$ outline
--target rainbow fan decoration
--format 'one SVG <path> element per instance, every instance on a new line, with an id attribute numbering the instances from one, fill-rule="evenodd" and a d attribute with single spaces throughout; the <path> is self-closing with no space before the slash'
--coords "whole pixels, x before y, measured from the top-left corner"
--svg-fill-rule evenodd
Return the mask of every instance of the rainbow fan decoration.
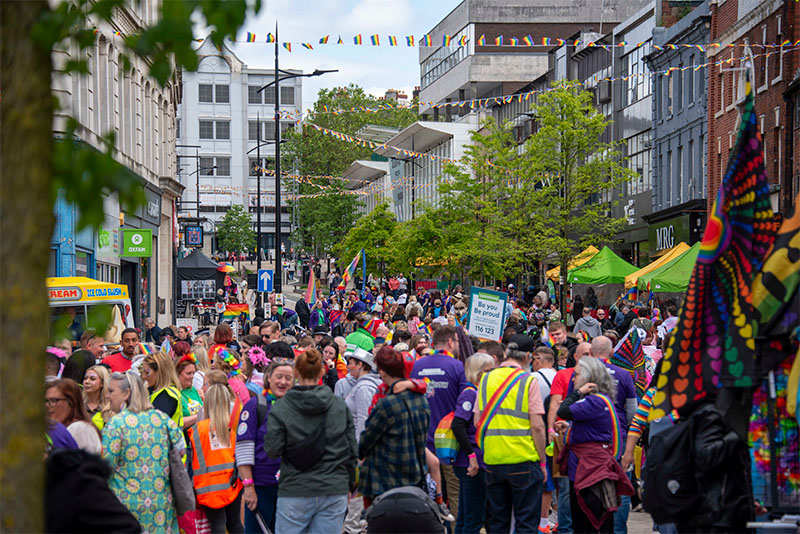
<path id="1" fill-rule="evenodd" d="M 645 332 L 638 328 L 631 328 L 629 331 L 617 345 L 609 362 L 629 372 L 633 380 L 636 390 L 637 397 L 641 399 L 648 385 L 648 380 L 645 365 L 644 351 L 642 345 Z"/>
<path id="2" fill-rule="evenodd" d="M 651 421 L 699 400 L 721 387 L 752 387 L 757 377 L 754 331 L 752 323 L 754 318 L 750 287 L 775 238 L 776 225 L 770 203 L 768 183 L 765 170 L 761 135 L 758 128 L 750 73 L 746 70 L 745 101 L 736 141 L 712 209 L 675 332 L 666 350 L 650 416 Z"/>

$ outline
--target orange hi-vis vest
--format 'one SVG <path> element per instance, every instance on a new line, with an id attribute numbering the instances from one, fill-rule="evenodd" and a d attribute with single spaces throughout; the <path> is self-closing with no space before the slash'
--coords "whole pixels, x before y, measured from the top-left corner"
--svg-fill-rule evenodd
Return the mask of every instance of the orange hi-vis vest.
<path id="1" fill-rule="evenodd" d="M 193 477 L 193 485 L 195 489 L 197 503 L 212 509 L 220 509 L 233 502 L 242 490 L 242 484 L 235 472 L 235 431 L 230 432 L 231 447 L 226 447 L 211 438 L 210 425 L 210 419 L 204 419 L 196 424 L 189 430 L 189 434 L 193 455 L 192 461 Z"/>

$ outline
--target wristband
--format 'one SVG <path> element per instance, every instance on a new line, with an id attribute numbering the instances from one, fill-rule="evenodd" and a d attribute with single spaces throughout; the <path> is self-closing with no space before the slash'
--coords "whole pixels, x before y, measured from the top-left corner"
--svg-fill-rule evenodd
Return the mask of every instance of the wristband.
<path id="1" fill-rule="evenodd" d="M 468 459 L 476 459 L 476 453 L 472 452 L 474 453 L 472 453 L 468 455 Z"/>
<path id="2" fill-rule="evenodd" d="M 254 480 L 252 479 L 241 479 L 242 484 L 246 487 L 249 486 L 253 486 L 254 484 Z"/>
<path id="3" fill-rule="evenodd" d="M 546 462 L 545 460 L 541 460 L 539 464 L 542 467 L 546 467 Z"/>
<path id="4" fill-rule="evenodd" d="M 548 429 L 548 433 L 556 433 L 556 432 L 553 428 L 549 428 L 551 429 Z"/>

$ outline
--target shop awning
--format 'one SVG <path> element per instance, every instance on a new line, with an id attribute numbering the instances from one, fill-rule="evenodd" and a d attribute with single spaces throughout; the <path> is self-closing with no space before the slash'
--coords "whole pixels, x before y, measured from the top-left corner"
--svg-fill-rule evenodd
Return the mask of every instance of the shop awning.
<path id="1" fill-rule="evenodd" d="M 637 282 L 640 277 L 670 262 L 692 248 L 686 243 L 682 242 L 677 245 L 669 249 L 665 254 L 641 269 L 625 277 L 625 289 L 627 290 L 637 286 Z"/>
<path id="2" fill-rule="evenodd" d="M 571 259 L 568 263 L 568 270 L 571 270 L 585 263 L 594 257 L 599 251 L 595 246 L 590 246 Z M 546 276 L 555 283 L 558 283 L 560 279 L 560 271 L 561 267 L 557 266 L 547 271 Z"/>
<path id="3" fill-rule="evenodd" d="M 699 251 L 700 245 L 699 241 L 682 254 L 668 263 L 654 270 L 639 277 L 637 284 L 640 291 L 647 289 L 647 282 L 650 281 L 650 289 L 654 292 L 682 292 L 686 291 Z"/>
<path id="4" fill-rule="evenodd" d="M 618 256 L 605 245 L 602 250 L 589 260 L 582 265 L 568 272 L 567 282 L 572 283 L 589 284 L 624 283 L 626 276 L 638 270 L 638 268 L 630 264 Z"/>

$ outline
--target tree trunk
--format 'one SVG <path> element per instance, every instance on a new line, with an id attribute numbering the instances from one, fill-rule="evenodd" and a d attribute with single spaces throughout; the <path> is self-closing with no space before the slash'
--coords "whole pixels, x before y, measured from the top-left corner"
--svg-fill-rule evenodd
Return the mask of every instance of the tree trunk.
<path id="1" fill-rule="evenodd" d="M 44 478 L 45 424 L 43 378 L 44 351 L 49 334 L 48 308 L 45 285 L 54 220 L 52 197 L 53 97 L 51 90 L 51 58 L 49 52 L 31 41 L 32 28 L 48 10 L 48 2 L 35 0 L 0 3 L 0 70 L 2 74 L 0 108 L 0 172 L 2 179 L 0 186 L 0 293 L 3 299 L 0 308 L 0 404 L 5 408 L 0 423 L 0 507 L 2 511 L 1 530 L 8 532 L 44 532 Z"/>

